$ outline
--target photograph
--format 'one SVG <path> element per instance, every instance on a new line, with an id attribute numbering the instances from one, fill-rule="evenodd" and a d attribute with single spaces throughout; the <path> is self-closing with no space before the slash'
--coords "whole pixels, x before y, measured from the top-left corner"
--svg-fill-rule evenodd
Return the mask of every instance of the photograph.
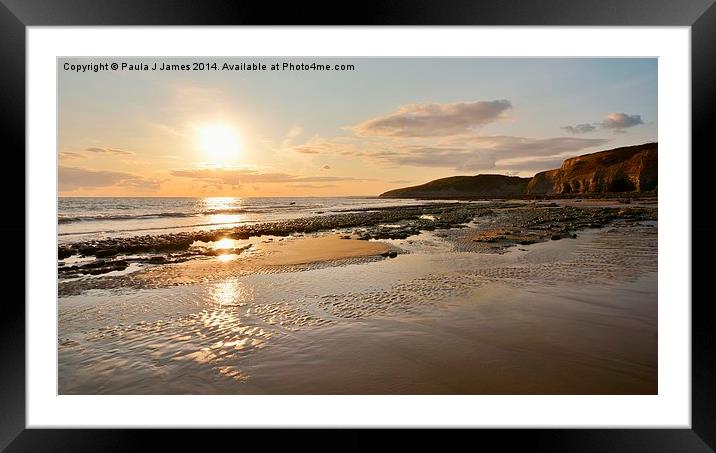
<path id="1" fill-rule="evenodd" d="M 57 395 L 658 395 L 658 58 L 652 57 L 260 57 L 57 57 Z M 690 152 L 664 144 L 666 156 Z"/>

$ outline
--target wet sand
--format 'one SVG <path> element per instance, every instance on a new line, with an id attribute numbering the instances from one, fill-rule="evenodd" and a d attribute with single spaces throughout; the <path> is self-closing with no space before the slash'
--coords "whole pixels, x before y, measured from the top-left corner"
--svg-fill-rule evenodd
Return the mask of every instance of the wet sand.
<path id="1" fill-rule="evenodd" d="M 288 241 L 276 241 L 260 244 L 258 248 L 259 258 L 251 261 L 252 265 L 261 266 L 283 266 L 313 263 L 371 256 L 377 256 L 387 251 L 390 247 L 380 242 L 361 241 L 348 235 L 326 235 L 313 237 L 295 238 Z"/>
<path id="2" fill-rule="evenodd" d="M 577 238 L 503 247 L 499 244 L 474 242 L 475 232 L 500 225 L 492 217 L 465 228 L 383 241 L 343 239 L 336 233 L 263 242 L 226 260 L 223 256 L 153 267 L 121 277 L 97 277 L 83 290 L 61 296 L 58 305 L 58 345 L 59 393 L 66 394 L 598 394 L 656 394 L 657 388 L 657 230 L 655 222 L 622 222 L 600 229 L 580 230 Z M 389 248 L 401 251 L 394 259 L 379 256 Z"/>

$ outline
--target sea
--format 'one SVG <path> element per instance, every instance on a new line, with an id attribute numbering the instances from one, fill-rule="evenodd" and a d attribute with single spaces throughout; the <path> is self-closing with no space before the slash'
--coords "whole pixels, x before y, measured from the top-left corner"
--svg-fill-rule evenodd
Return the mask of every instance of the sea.
<path id="1" fill-rule="evenodd" d="M 161 234 L 194 230 L 208 230 L 264 222 L 276 222 L 304 217 L 328 215 L 344 212 L 361 211 L 396 206 L 410 206 L 426 203 L 419 200 L 352 197 L 262 197 L 247 198 L 233 197 L 189 197 L 165 198 L 151 197 L 99 198 L 61 197 L 58 201 L 58 243 L 63 244 L 103 238 Z"/>

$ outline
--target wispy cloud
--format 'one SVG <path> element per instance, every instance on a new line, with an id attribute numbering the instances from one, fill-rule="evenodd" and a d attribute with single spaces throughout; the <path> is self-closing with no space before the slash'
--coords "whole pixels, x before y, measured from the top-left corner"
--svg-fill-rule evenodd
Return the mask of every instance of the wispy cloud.
<path id="1" fill-rule="evenodd" d="M 89 147 L 84 150 L 79 152 L 67 151 L 59 152 L 57 157 L 61 160 L 78 160 L 87 159 L 95 155 L 105 154 L 115 156 L 134 156 L 135 153 L 123 150 L 111 148 Z"/>
<path id="2" fill-rule="evenodd" d="M 412 183 L 417 181 L 415 180 L 409 180 L 403 179 L 399 179 L 397 180 L 391 180 L 387 181 L 388 183 L 393 184 L 407 184 Z"/>
<path id="3" fill-rule="evenodd" d="M 293 144 L 295 139 L 299 137 L 303 132 L 303 127 L 295 125 L 290 128 L 281 144 L 281 148 L 288 148 Z"/>
<path id="4" fill-rule="evenodd" d="M 59 152 L 58 157 L 61 160 L 78 160 L 85 159 L 88 157 L 87 156 L 81 153 L 73 152 Z"/>
<path id="5" fill-rule="evenodd" d="M 139 190 L 145 192 L 155 192 L 160 189 L 161 182 L 156 179 L 140 178 L 127 179 L 120 182 L 120 186 L 125 187 L 129 189 L 134 189 Z"/>
<path id="6" fill-rule="evenodd" d="M 315 189 L 334 188 L 338 186 L 334 184 L 317 185 L 313 184 L 292 184 L 291 187 L 307 189 Z"/>
<path id="7" fill-rule="evenodd" d="M 344 155 L 352 154 L 358 151 L 358 147 L 356 143 L 350 142 L 351 138 L 347 137 L 337 137 L 330 140 L 323 138 L 318 135 L 314 135 L 305 143 L 292 146 L 290 149 L 301 154 L 333 154 L 338 146 Z"/>
<path id="8" fill-rule="evenodd" d="M 448 168 L 462 172 L 474 172 L 501 169 L 504 162 L 512 170 L 524 170 L 550 164 L 562 158 L 562 154 L 576 155 L 590 148 L 605 145 L 609 140 L 601 138 L 560 137 L 537 138 L 503 135 L 481 135 L 475 129 L 503 118 L 513 105 L 507 100 L 450 103 L 410 104 L 401 106 L 393 113 L 368 120 L 346 128 L 355 134 L 328 139 L 316 135 L 303 144 L 294 145 L 290 148 L 301 154 L 344 156 L 369 160 L 380 165 L 390 167 L 415 167 Z M 564 130 L 574 134 L 585 133 L 595 130 L 597 126 L 590 124 L 579 124 L 575 126 L 564 126 Z M 544 162 L 526 159 L 545 158 Z"/>
<path id="9" fill-rule="evenodd" d="M 133 155 L 135 153 L 119 149 L 111 148 L 89 147 L 84 150 L 91 153 L 105 154 L 109 154 L 127 156 Z"/>
<path id="10" fill-rule="evenodd" d="M 82 189 L 94 189 L 114 186 L 150 192 L 153 192 L 159 189 L 161 182 L 155 179 L 151 179 L 125 172 L 120 172 L 88 169 L 77 167 L 59 166 L 59 188 L 61 192 L 67 192 Z"/>
<path id="11" fill-rule="evenodd" d="M 175 177 L 182 178 L 186 178 L 197 181 L 201 181 L 206 183 L 211 182 L 215 184 L 225 184 L 235 186 L 239 186 L 243 184 L 272 183 L 313 183 L 347 181 L 360 181 L 360 179 L 351 177 L 329 176 L 302 176 L 283 173 L 262 173 L 254 170 L 240 169 L 216 168 L 218 169 L 182 169 L 170 170 L 170 174 Z"/>
<path id="12" fill-rule="evenodd" d="M 349 128 L 360 136 L 407 137 L 432 137 L 464 133 L 493 122 L 503 117 L 506 111 L 513 108 L 509 100 L 495 100 L 493 101 L 481 101 L 450 103 L 427 103 L 402 105 L 397 111 L 382 117 L 373 118 Z"/>
<path id="13" fill-rule="evenodd" d="M 422 167 L 451 168 L 457 171 L 481 171 L 499 168 L 501 161 L 519 158 L 532 158 L 542 156 L 552 156 L 568 153 L 574 155 L 590 148 L 605 145 L 609 140 L 598 138 L 558 137 L 541 139 L 512 136 L 483 136 L 475 134 L 462 134 L 429 141 L 422 140 L 415 142 L 407 143 L 403 141 L 385 140 L 378 142 L 373 141 L 359 144 L 347 144 L 340 141 L 323 140 L 314 142 L 310 145 L 322 154 L 349 155 L 373 161 L 382 165 L 394 167 L 411 166 Z"/>
<path id="14" fill-rule="evenodd" d="M 572 134 L 583 134 L 591 132 L 597 129 L 597 127 L 591 124 L 580 124 L 573 126 L 565 126 L 560 128 Z"/>
<path id="15" fill-rule="evenodd" d="M 573 134 L 582 134 L 592 132 L 599 128 L 610 129 L 615 133 L 625 133 L 625 129 L 644 124 L 640 115 L 636 114 L 618 113 L 609 113 L 602 122 L 587 124 L 589 123 L 561 127 L 561 129 Z"/>
<path id="16" fill-rule="evenodd" d="M 511 159 L 498 162 L 499 169 L 505 174 L 532 173 L 533 173 L 549 169 L 559 168 L 567 157 L 572 157 L 568 155 L 558 155 L 554 156 L 544 156 L 529 158 Z"/>
<path id="17" fill-rule="evenodd" d="M 643 122 L 640 115 L 631 115 L 624 113 L 610 113 L 605 119 L 602 124 L 604 128 L 615 129 L 622 129 L 631 127 L 643 124 Z"/>

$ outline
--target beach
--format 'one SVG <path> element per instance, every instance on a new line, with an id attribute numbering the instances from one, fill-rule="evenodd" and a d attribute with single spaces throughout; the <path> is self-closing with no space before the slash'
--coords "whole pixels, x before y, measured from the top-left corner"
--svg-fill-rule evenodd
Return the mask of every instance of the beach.
<path id="1" fill-rule="evenodd" d="M 453 202 L 401 201 L 394 205 L 352 201 L 350 206 L 313 207 L 297 213 L 207 229 L 201 225 L 170 232 L 115 234 L 83 233 L 72 241 L 60 241 L 58 252 L 58 386 L 60 394 L 657 394 L 657 210 L 655 200 L 578 200 Z M 305 201 L 284 202 L 290 212 L 298 210 Z"/>

